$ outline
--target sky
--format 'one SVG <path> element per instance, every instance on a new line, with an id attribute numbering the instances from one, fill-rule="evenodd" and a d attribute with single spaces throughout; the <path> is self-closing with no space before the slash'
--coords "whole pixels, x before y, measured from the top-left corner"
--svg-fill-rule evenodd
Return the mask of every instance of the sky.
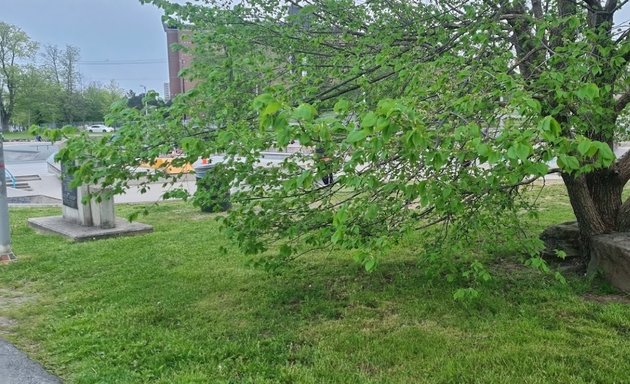
<path id="1" fill-rule="evenodd" d="M 163 95 L 164 83 L 168 81 L 167 52 L 166 38 L 161 22 L 162 11 L 150 4 L 143 5 L 137 0 L 0 0 L 0 21 L 18 26 L 40 45 L 56 45 L 63 49 L 67 44 L 80 48 L 80 68 L 83 84 L 87 85 L 94 81 L 108 85 L 112 79 L 125 91 L 132 90 L 137 93 L 144 93 L 144 87 L 155 90 Z"/>
<path id="2" fill-rule="evenodd" d="M 163 96 L 164 84 L 168 78 L 166 37 L 161 24 L 162 11 L 150 4 L 143 5 L 137 0 L 0 0 L 0 21 L 18 26 L 34 40 L 43 45 L 56 45 L 60 47 L 71 45 L 79 48 L 81 57 L 80 66 L 84 86 L 96 81 L 106 85 L 113 79 L 124 91 L 131 90 L 137 93 L 144 92 L 144 87 L 155 90 Z M 616 15 L 616 23 L 628 22 L 630 18 L 630 9 L 624 9 Z"/>

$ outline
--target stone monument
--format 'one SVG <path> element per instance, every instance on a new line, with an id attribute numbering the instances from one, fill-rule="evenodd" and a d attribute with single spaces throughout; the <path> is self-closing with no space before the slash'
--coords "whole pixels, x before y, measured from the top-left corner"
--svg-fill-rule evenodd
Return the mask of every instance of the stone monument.
<path id="1" fill-rule="evenodd" d="M 72 176 L 67 174 L 62 165 L 61 169 L 62 191 L 62 216 L 54 216 L 28 219 L 29 225 L 39 231 L 61 234 L 75 241 L 83 241 L 111 237 L 132 235 L 150 232 L 154 229 L 150 225 L 124 220 L 115 216 L 115 208 L 113 198 L 102 195 L 100 199 L 87 199 L 90 193 L 97 194 L 101 191 L 100 187 L 92 185 L 84 185 L 77 187 L 72 186 Z"/>

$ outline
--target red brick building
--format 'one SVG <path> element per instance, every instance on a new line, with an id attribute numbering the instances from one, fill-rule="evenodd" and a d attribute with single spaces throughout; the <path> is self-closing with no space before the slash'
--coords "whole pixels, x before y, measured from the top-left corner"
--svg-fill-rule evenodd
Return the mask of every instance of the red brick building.
<path id="1" fill-rule="evenodd" d="M 170 27 L 165 24 L 163 26 L 167 37 L 168 57 L 169 83 L 170 98 L 172 98 L 191 89 L 195 86 L 195 82 L 191 81 L 180 76 L 181 70 L 189 66 L 192 60 L 192 56 L 189 54 L 179 49 L 174 49 L 173 45 L 180 45 L 188 48 L 191 44 L 190 39 L 185 38 L 187 32 L 181 30 L 176 27 Z"/>

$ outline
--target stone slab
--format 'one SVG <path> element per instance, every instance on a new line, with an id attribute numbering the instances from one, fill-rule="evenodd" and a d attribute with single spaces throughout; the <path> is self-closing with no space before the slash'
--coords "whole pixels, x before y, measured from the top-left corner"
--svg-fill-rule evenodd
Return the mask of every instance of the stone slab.
<path id="1" fill-rule="evenodd" d="M 630 293 L 630 232 L 617 233 L 594 236 L 591 242 L 591 261 L 588 267 L 588 273 L 591 274 L 597 271 L 601 272 L 612 285 L 624 292 Z"/>
<path id="2" fill-rule="evenodd" d="M 87 241 L 115 237 L 137 235 L 153 232 L 153 226 L 136 222 L 130 222 L 124 219 L 116 218 L 116 227 L 104 229 L 104 228 L 84 226 L 64 220 L 62 216 L 52 216 L 48 217 L 32 218 L 28 219 L 29 226 L 41 232 L 60 234 L 74 241 Z"/>
<path id="3" fill-rule="evenodd" d="M 565 252 L 567 258 L 579 257 L 582 256 L 579 227 L 576 221 L 572 221 L 550 226 L 541 233 L 540 238 L 545 243 L 545 248 L 543 251 L 543 256 L 550 257 L 555 257 L 557 249 Z"/>

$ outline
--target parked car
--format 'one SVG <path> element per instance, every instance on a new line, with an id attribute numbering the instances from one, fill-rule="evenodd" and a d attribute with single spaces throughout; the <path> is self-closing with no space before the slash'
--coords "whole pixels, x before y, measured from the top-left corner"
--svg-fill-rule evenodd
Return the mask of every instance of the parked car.
<path id="1" fill-rule="evenodd" d="M 114 128 L 106 126 L 107 125 L 101 124 L 95 124 L 87 127 L 87 131 L 91 133 L 99 133 L 114 132 Z"/>

